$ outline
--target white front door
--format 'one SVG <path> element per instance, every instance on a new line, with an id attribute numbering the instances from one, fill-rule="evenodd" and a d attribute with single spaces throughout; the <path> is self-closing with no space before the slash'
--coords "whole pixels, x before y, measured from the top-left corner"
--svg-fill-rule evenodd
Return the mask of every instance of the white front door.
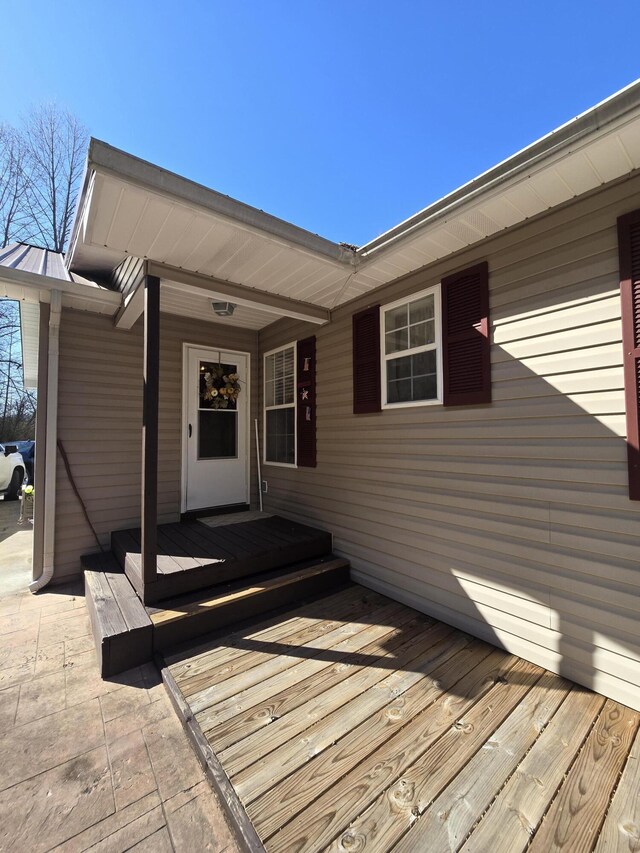
<path id="1" fill-rule="evenodd" d="M 249 354 L 184 345 L 185 433 L 184 495 L 183 506 L 186 511 L 248 502 L 249 450 Z"/>

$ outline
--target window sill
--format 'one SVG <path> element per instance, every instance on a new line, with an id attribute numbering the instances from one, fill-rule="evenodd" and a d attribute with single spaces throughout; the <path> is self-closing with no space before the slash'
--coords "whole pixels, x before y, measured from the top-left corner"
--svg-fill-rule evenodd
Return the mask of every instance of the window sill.
<path id="1" fill-rule="evenodd" d="M 298 468 L 297 464 L 293 463 L 281 463 L 270 461 L 264 460 L 263 465 L 283 468 L 296 469 Z"/>
<path id="2" fill-rule="evenodd" d="M 427 407 L 436 406 L 443 406 L 442 400 L 428 400 L 426 401 L 413 401 L 397 403 L 381 403 L 381 410 L 389 410 L 405 408 Z"/>

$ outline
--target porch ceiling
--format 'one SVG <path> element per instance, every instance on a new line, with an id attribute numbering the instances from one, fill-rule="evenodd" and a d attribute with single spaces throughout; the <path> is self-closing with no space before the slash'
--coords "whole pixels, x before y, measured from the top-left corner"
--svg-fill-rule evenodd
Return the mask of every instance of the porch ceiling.
<path id="1" fill-rule="evenodd" d="M 258 330 L 273 322 L 275 318 L 273 314 L 245 306 L 237 305 L 231 317 L 220 317 L 214 314 L 211 304 L 212 296 L 208 294 L 191 292 L 184 292 L 179 286 L 163 280 L 161 290 L 161 296 L 160 303 L 162 312 L 190 318 L 207 319 L 213 322 L 244 328 Z"/>
<path id="2" fill-rule="evenodd" d="M 627 87 L 357 250 L 347 248 L 92 139 L 87 171 L 72 235 L 69 268 L 94 277 L 109 274 L 125 257 L 134 256 L 246 288 L 330 309 L 363 295 L 384 284 L 448 256 L 611 181 L 625 177 L 640 168 L 640 80 Z M 186 297 L 167 292 L 164 305 L 178 313 L 201 312 L 206 295 Z M 237 312 L 233 320 L 257 329 L 275 319 L 257 304 Z"/>

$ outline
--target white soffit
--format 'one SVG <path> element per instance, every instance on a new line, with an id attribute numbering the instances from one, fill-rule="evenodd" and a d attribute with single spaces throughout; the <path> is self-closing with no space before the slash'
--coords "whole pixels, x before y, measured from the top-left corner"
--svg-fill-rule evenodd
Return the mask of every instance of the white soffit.
<path id="1" fill-rule="evenodd" d="M 102 273 L 113 268 L 129 255 L 152 260 L 192 272 L 326 307 L 332 304 L 352 270 L 351 264 L 337 258 L 340 254 L 351 257 L 353 253 L 335 246 L 337 257 L 330 257 L 287 241 L 277 236 L 202 207 L 139 185 L 118 175 L 96 169 L 92 184 L 89 210 L 84 213 L 73 250 L 73 268 L 88 273 Z"/>

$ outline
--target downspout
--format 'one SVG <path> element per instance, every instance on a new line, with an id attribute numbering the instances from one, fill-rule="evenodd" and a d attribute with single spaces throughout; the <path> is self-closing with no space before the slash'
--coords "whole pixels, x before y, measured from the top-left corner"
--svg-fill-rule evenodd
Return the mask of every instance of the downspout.
<path id="1" fill-rule="evenodd" d="M 50 293 L 47 390 L 46 405 L 46 426 L 44 494 L 43 557 L 42 574 L 29 585 L 30 592 L 36 593 L 50 582 L 54 572 L 54 563 L 56 496 L 57 425 L 58 404 L 59 338 L 62 298 L 61 291 L 53 289 Z"/>

